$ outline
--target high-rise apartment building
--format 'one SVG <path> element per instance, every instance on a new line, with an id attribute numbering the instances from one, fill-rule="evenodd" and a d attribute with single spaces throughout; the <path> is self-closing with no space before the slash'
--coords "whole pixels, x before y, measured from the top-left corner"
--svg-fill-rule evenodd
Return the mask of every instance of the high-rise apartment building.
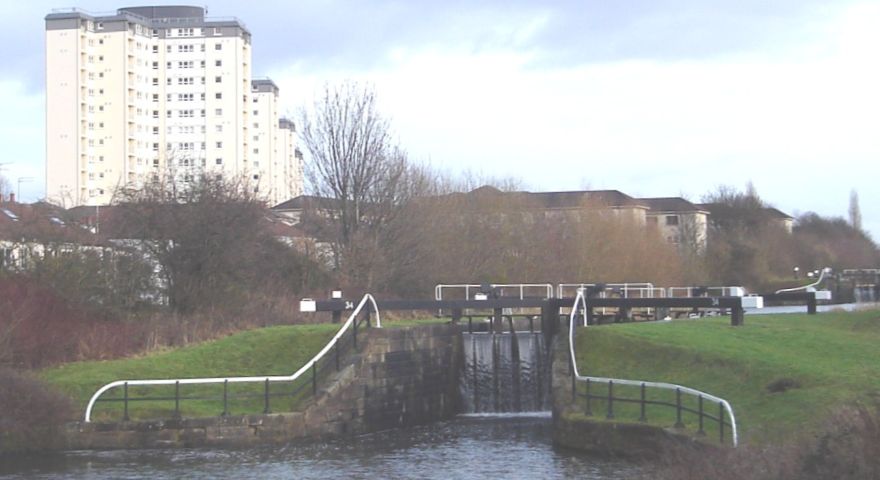
<path id="1" fill-rule="evenodd" d="M 112 15 L 92 15 L 76 9 L 54 12 L 46 16 L 47 198 L 65 206 L 106 204 L 120 185 L 136 185 L 152 176 L 170 172 L 180 181 L 188 181 L 201 172 L 247 178 L 250 187 L 264 200 L 274 204 L 302 193 L 302 156 L 298 154 L 292 123 L 279 115 L 278 88 L 270 80 L 251 80 L 251 35 L 242 22 L 233 18 L 209 18 L 202 7 L 176 6 L 122 8 Z"/>

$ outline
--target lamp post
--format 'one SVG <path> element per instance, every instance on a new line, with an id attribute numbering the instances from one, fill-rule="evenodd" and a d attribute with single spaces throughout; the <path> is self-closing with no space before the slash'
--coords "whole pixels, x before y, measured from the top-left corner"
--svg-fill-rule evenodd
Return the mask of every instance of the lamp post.
<path id="1" fill-rule="evenodd" d="M 17 182 L 17 192 L 16 194 L 18 203 L 22 203 L 20 188 L 21 190 L 21 183 L 24 182 L 29 182 L 34 180 L 34 178 L 32 177 L 18 177 Z"/>

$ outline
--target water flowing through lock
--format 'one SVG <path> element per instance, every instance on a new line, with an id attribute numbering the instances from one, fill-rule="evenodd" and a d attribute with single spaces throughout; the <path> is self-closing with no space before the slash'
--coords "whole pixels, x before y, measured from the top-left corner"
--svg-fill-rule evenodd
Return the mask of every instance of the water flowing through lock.
<path id="1" fill-rule="evenodd" d="M 528 332 L 509 333 L 463 333 L 465 360 L 461 380 L 461 389 L 466 413 L 478 413 L 531 412 L 550 410 L 550 379 L 549 360 L 543 334 Z"/>

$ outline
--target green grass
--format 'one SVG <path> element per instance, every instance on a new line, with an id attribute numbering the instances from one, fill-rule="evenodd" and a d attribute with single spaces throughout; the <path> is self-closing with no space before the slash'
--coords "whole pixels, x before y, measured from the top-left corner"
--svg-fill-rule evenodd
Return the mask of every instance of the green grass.
<path id="1" fill-rule="evenodd" d="M 319 325 L 278 326 L 243 332 L 218 340 L 169 351 L 155 353 L 143 357 L 106 361 L 77 362 L 41 371 L 42 377 L 71 396 L 78 412 L 83 412 L 90 397 L 100 386 L 115 380 L 239 376 L 290 375 L 305 363 L 325 345 L 338 329 L 340 325 L 323 324 Z M 214 397 L 214 400 L 189 400 L 181 402 L 181 414 L 185 416 L 214 416 L 222 412 L 223 385 L 211 386 L 180 386 L 180 396 Z M 230 413 L 260 413 L 263 407 L 263 384 L 238 384 L 229 386 L 229 395 L 244 394 L 256 396 L 250 399 L 239 399 L 230 402 Z M 175 402 L 171 400 L 130 403 L 130 415 L 134 418 L 168 418 L 173 412 Z M 174 397 L 174 386 L 158 387 L 130 387 L 128 396 Z M 120 419 L 122 411 L 121 402 L 99 402 L 93 415 L 97 419 Z M 270 406 L 274 412 L 293 409 L 300 398 L 286 394 L 284 397 L 272 397 Z M 271 384 L 271 394 L 291 392 L 296 385 L 288 384 Z M 121 398 L 121 388 L 107 393 L 107 398 Z"/>
<path id="2" fill-rule="evenodd" d="M 880 393 L 880 311 L 865 311 L 852 313 L 830 313 L 813 316 L 801 315 L 747 316 L 743 327 L 731 327 L 727 318 L 719 318 L 653 323 L 617 324 L 578 330 L 577 346 L 580 374 L 675 383 L 699 389 L 729 400 L 734 408 L 742 437 L 759 441 L 773 441 L 791 434 L 816 430 L 835 407 L 844 404 L 870 400 Z M 649 421 L 669 424 L 674 423 L 674 410 L 653 406 L 648 413 Z M 626 420 L 638 419 L 638 406 L 615 406 L 615 417 Z M 768 390 L 767 385 L 782 379 L 792 380 L 800 386 L 776 393 Z M 614 391 L 638 399 L 638 387 Z M 607 403 L 594 401 L 593 411 L 604 415 Z M 597 393 L 607 393 L 607 387 L 597 388 Z M 688 405 L 694 408 L 697 402 L 688 398 Z M 674 394 L 665 394 L 667 401 L 674 400 Z M 705 406 L 717 414 L 717 405 L 711 406 Z M 696 420 L 686 419 L 692 428 Z"/>

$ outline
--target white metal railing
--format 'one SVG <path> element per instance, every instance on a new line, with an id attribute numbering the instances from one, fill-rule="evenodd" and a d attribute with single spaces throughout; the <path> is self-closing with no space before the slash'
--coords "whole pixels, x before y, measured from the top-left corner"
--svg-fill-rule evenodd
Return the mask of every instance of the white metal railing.
<path id="1" fill-rule="evenodd" d="M 490 287 L 500 289 L 513 289 L 517 292 L 519 300 L 525 298 L 527 291 L 532 291 L 537 290 L 543 293 L 546 298 L 554 298 L 554 289 L 552 284 L 546 283 L 519 283 L 517 284 L 489 284 Z M 464 290 L 465 299 L 471 299 L 471 291 L 479 291 L 484 285 L 476 284 L 439 284 L 435 286 L 435 300 L 443 300 L 443 290 Z"/>
<path id="2" fill-rule="evenodd" d="M 691 286 L 689 287 L 668 287 L 668 297 L 674 298 L 687 297 L 693 297 L 696 292 L 710 296 L 735 297 L 740 297 L 745 296 L 745 288 L 741 286 L 724 286 L 696 287 Z"/>
<path id="3" fill-rule="evenodd" d="M 793 292 L 802 290 L 806 291 L 810 291 L 811 288 L 815 289 L 816 286 L 820 284 L 824 279 L 825 274 L 831 272 L 831 268 L 827 267 L 822 269 L 819 277 L 816 282 L 804 286 L 785 289 L 781 289 L 775 292 L 776 294 L 788 292 Z"/>
<path id="4" fill-rule="evenodd" d="M 569 342 L 570 358 L 573 374 L 578 381 L 587 381 L 604 383 L 611 382 L 622 385 L 641 386 L 681 392 L 704 398 L 722 405 L 729 417 L 732 433 L 732 441 L 734 446 L 738 446 L 738 432 L 734 412 L 730 404 L 724 399 L 692 388 L 670 383 L 639 381 L 602 377 L 584 376 L 580 375 L 577 364 L 574 345 L 575 327 L 575 317 L 580 306 L 584 310 L 587 306 L 583 290 L 579 290 L 571 309 L 569 325 Z"/>
<path id="5" fill-rule="evenodd" d="M 638 291 L 650 291 L 658 294 L 658 298 L 665 296 L 665 292 L 661 293 L 662 288 L 657 288 L 651 283 L 644 282 L 640 283 L 612 283 L 604 284 L 607 289 L 612 289 L 619 290 L 621 294 L 624 298 L 629 298 L 630 293 Z M 574 294 L 580 289 L 597 286 L 593 283 L 562 283 L 557 285 L 557 298 L 565 298 L 566 290 L 575 290 Z M 646 298 L 655 298 L 653 297 L 643 297 Z"/>
<path id="6" fill-rule="evenodd" d="M 372 295 L 366 294 L 336 334 L 322 350 L 292 375 L 286 376 L 219 377 L 207 378 L 160 379 L 148 380 L 120 380 L 109 383 L 99 388 L 91 398 L 86 408 L 84 419 L 87 423 L 91 421 L 91 415 L 93 408 L 99 397 L 109 390 L 118 387 L 127 386 L 141 386 L 201 384 L 242 383 L 283 382 L 292 382 L 299 378 L 327 354 L 352 325 L 366 304 L 369 303 L 376 315 L 376 327 L 381 329 L 381 322 L 378 309 L 375 300 Z"/>
<path id="7" fill-rule="evenodd" d="M 554 288 L 552 284 L 546 283 L 520 283 L 516 284 L 487 284 L 494 289 L 500 289 L 503 295 L 505 289 L 514 289 L 517 293 L 520 300 L 524 299 L 527 293 L 532 293 L 536 291 L 547 299 L 554 298 Z M 465 299 L 469 300 L 473 299 L 470 292 L 480 292 L 483 286 L 480 284 L 437 284 L 435 287 L 435 300 L 443 300 L 443 290 L 463 290 Z M 442 315 L 442 309 L 438 309 L 438 315 Z"/>

